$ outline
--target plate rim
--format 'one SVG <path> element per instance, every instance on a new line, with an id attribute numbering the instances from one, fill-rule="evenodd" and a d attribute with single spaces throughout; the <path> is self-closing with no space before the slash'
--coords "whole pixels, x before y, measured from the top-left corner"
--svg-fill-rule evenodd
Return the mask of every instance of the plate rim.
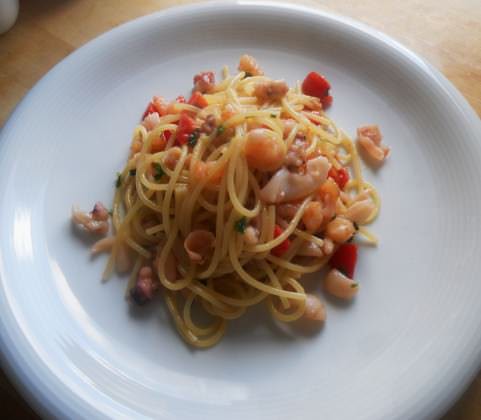
<path id="1" fill-rule="evenodd" d="M 400 54 L 415 66 L 443 91 L 450 100 L 461 112 L 479 141 L 481 141 L 481 120 L 466 99 L 458 90 L 439 70 L 426 60 L 386 34 L 366 24 L 349 17 L 305 5 L 272 1 L 238 0 L 216 0 L 204 2 L 170 6 L 149 14 L 132 19 L 93 38 L 73 51 L 48 70 L 23 97 L 10 113 L 0 132 L 0 155 L 4 153 L 6 133 L 15 126 L 15 116 L 28 107 L 30 99 L 59 72 L 66 68 L 81 54 L 88 49 L 93 48 L 104 39 L 115 38 L 117 34 L 131 29 L 149 20 L 193 14 L 197 11 L 207 11 L 221 7 L 234 13 L 242 8 L 251 8 L 253 14 L 255 8 L 271 8 L 275 10 L 285 10 L 326 19 L 359 31 Z M 44 385 L 55 378 L 62 381 L 50 370 L 50 378 L 41 381 L 29 374 L 35 369 L 27 362 L 32 359 L 26 353 L 16 352 L 19 337 L 24 338 L 17 324 L 8 326 L 7 318 L 0 317 L 0 363 L 3 371 L 31 408 L 39 415 L 49 417 L 63 416 L 67 417 L 78 416 L 82 417 L 88 412 L 76 410 L 87 408 L 86 402 L 78 399 L 78 395 L 69 390 L 67 395 L 73 400 L 59 399 L 56 393 Z M 446 412 L 461 395 L 479 372 L 481 368 L 481 342 L 478 351 L 471 352 L 466 362 L 469 368 L 455 372 L 462 386 L 444 386 L 445 399 L 436 407 L 429 407 L 428 403 L 424 404 L 424 415 L 429 416 L 439 416 Z M 0 287 L 3 282 L 3 253 L 0 246 Z M 14 315 L 7 310 L 7 314 L 15 321 Z M 0 308 L 0 312 L 4 313 L 7 308 Z M 17 330 L 9 334 L 9 329 Z M 92 414 L 101 415 L 100 411 Z M 67 404 L 75 401 L 78 404 Z"/>

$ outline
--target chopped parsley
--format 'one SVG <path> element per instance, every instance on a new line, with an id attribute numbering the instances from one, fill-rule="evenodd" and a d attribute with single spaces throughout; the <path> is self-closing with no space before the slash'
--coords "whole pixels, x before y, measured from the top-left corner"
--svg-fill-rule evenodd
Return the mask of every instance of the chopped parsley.
<path id="1" fill-rule="evenodd" d="M 135 176 L 136 174 L 136 169 L 132 169 L 129 171 L 129 175 L 131 176 Z"/>
<path id="2" fill-rule="evenodd" d="M 188 137 L 188 142 L 189 146 L 194 147 L 196 144 L 200 136 L 200 131 L 199 129 L 195 129 Z"/>
<path id="3" fill-rule="evenodd" d="M 117 176 L 115 185 L 117 189 L 118 188 L 122 185 L 122 180 L 121 173 L 117 172 Z"/>
<path id="4" fill-rule="evenodd" d="M 155 163 L 153 164 L 154 172 L 154 179 L 156 180 L 160 180 L 165 173 L 162 167 L 159 163 Z"/>
<path id="5" fill-rule="evenodd" d="M 113 209 L 110 209 L 108 212 L 109 215 L 112 216 L 113 216 Z"/>
<path id="6" fill-rule="evenodd" d="M 217 129 L 217 135 L 222 135 L 224 133 L 225 129 L 225 128 L 222 124 L 218 126 Z"/>
<path id="7" fill-rule="evenodd" d="M 245 72 L 245 77 L 244 78 L 252 77 L 254 75 L 250 72 Z"/>
<path id="8" fill-rule="evenodd" d="M 243 217 L 236 221 L 236 222 L 234 226 L 235 230 L 238 232 L 243 234 L 244 233 L 247 226 L 247 218 L 245 217 Z"/>
<path id="9" fill-rule="evenodd" d="M 272 113 L 273 114 L 270 114 L 271 119 L 272 118 L 276 118 L 277 117 L 276 114 Z"/>
<path id="10" fill-rule="evenodd" d="M 358 283 L 356 282 L 353 283 L 349 286 L 352 288 L 357 288 L 358 287 Z"/>

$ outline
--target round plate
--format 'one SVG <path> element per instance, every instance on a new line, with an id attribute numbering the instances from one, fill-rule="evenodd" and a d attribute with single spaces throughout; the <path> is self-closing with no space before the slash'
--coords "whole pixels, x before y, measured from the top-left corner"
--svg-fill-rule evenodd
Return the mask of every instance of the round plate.
<path id="1" fill-rule="evenodd" d="M 418 419 L 439 416 L 454 400 L 476 372 L 481 358 L 480 207 L 481 151 L 479 120 L 458 92 L 438 72 L 408 50 L 383 35 L 350 20 L 299 7 L 241 2 L 190 6 L 168 10 L 127 23 L 86 44 L 50 71 L 22 101 L 2 131 L 0 158 L 0 276 L 0 338 L 5 364 L 27 398 L 41 413 L 65 418 L 262 419 Z M 111 201 L 115 175 L 127 156 L 131 133 L 152 94 L 173 98 L 189 91 L 193 75 L 200 70 L 235 67 L 240 55 L 247 52 L 257 57 L 267 74 L 293 83 L 312 70 L 323 72 L 331 82 L 334 104 L 328 113 L 350 134 L 362 123 L 380 123 L 386 143 L 392 147 L 392 155 L 380 171 L 366 171 L 366 178 L 377 186 L 383 201 L 381 215 L 371 228 L 380 238 L 379 248 L 362 248 L 357 275 L 362 290 L 352 305 L 340 306 L 328 300 L 328 319 L 324 328 L 316 334 L 286 332 L 273 323 L 262 308 L 231 324 L 224 340 L 214 348 L 200 352 L 183 345 L 161 303 L 136 311 L 123 300 L 124 278 L 99 283 L 105 258 L 89 259 L 88 240 L 74 234 L 69 218 L 72 203 L 88 209 L 95 200 Z"/>

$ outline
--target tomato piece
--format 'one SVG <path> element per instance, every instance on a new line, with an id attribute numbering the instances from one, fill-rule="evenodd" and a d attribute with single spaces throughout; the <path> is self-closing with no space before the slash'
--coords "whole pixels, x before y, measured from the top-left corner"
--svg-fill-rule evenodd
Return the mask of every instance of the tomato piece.
<path id="1" fill-rule="evenodd" d="M 328 108 L 332 103 L 333 101 L 333 97 L 330 95 L 328 95 L 322 98 L 321 99 L 321 104 L 322 104 L 324 109 Z"/>
<path id="2" fill-rule="evenodd" d="M 149 102 L 149 103 L 144 113 L 143 112 L 142 120 L 143 120 L 149 115 L 157 111 L 153 103 L 151 102 Z"/>
<path id="3" fill-rule="evenodd" d="M 192 95 L 188 102 L 188 104 L 196 106 L 200 108 L 204 108 L 209 105 L 208 104 L 207 100 L 205 98 L 200 92 L 196 91 L 192 94 Z"/>
<path id="4" fill-rule="evenodd" d="M 163 132 L 164 138 L 167 140 L 165 141 L 169 141 L 170 138 L 172 134 L 173 133 L 169 130 L 167 130 Z"/>
<path id="5" fill-rule="evenodd" d="M 285 240 L 280 244 L 272 249 L 271 252 L 274 255 L 278 257 L 282 256 L 285 252 L 287 252 L 290 246 L 290 241 L 288 238 Z M 279 225 L 275 225 L 274 230 L 274 238 L 276 238 L 280 236 L 283 232 L 283 230 Z"/>
<path id="6" fill-rule="evenodd" d="M 176 102 L 181 103 L 186 103 L 186 100 L 184 96 L 183 95 L 179 95 L 176 99 Z"/>
<path id="7" fill-rule="evenodd" d="M 342 191 L 349 180 L 350 179 L 348 171 L 344 168 L 337 170 L 333 167 L 332 166 L 328 173 L 328 177 L 332 178 L 337 184 Z"/>
<path id="8" fill-rule="evenodd" d="M 341 245 L 338 249 L 333 255 L 329 261 L 329 265 L 333 268 L 337 269 L 348 277 L 352 279 L 354 274 L 357 258 L 358 248 L 356 244 L 350 243 L 346 243 Z"/>
<path id="9" fill-rule="evenodd" d="M 194 119 L 189 116 L 186 112 L 181 112 L 180 119 L 178 125 L 176 142 L 181 146 L 187 143 L 190 135 L 194 131 L 195 123 Z"/>
<path id="10" fill-rule="evenodd" d="M 302 86 L 302 92 L 307 95 L 312 96 L 319 98 L 324 108 L 326 108 L 332 104 L 333 99 L 329 92 L 331 86 L 327 79 L 323 76 L 316 72 L 310 72 L 303 81 Z"/>

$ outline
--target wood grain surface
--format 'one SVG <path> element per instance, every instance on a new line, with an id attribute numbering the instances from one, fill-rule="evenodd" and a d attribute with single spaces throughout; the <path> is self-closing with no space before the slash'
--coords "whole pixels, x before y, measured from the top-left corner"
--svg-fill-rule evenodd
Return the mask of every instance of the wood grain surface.
<path id="1" fill-rule="evenodd" d="M 4 124 L 13 108 L 34 84 L 54 65 L 71 52 L 103 32 L 134 18 L 171 6 L 188 3 L 193 1 L 153 0 L 46 0 L 40 1 L 26 0 L 20 2 L 20 13 L 16 25 L 8 32 L 0 36 L 0 127 Z M 303 0 L 305 4 L 325 10 L 352 17 L 386 33 L 421 55 L 439 69 L 463 94 L 480 116 L 481 113 L 481 0 L 406 0 L 402 1 L 356 0 L 329 0 L 325 1 Z M 480 372 L 470 386 L 442 420 L 481 420 L 481 374 Z M 15 390 L 4 374 L 0 370 L 0 402 L 2 410 L 2 418 L 15 419 L 34 419 L 38 418 Z"/>

